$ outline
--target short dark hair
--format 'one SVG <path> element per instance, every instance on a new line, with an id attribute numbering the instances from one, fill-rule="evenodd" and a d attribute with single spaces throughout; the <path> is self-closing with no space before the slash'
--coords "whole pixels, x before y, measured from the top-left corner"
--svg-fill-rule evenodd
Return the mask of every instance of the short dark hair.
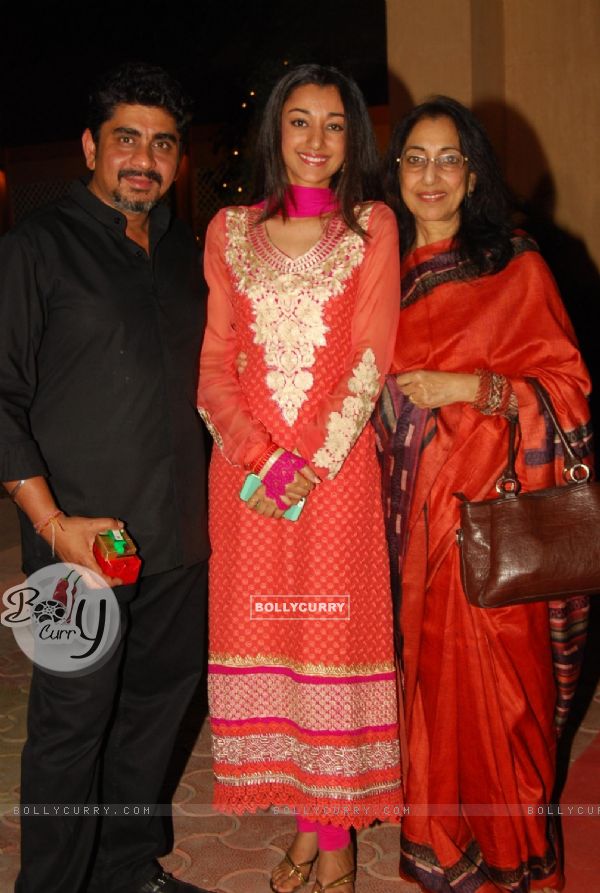
<path id="1" fill-rule="evenodd" d="M 178 81 L 160 67 L 142 62 L 126 62 L 105 72 L 96 82 L 89 98 L 87 119 L 86 123 L 91 132 L 95 142 L 97 142 L 101 125 L 112 117 L 116 104 L 136 104 L 163 108 L 174 118 L 181 141 L 184 142 L 191 119 L 192 101 L 184 92 Z"/>
<path id="2" fill-rule="evenodd" d="M 457 128 L 461 151 L 468 159 L 469 169 L 475 173 L 477 178 L 473 193 L 461 208 L 459 229 L 454 239 L 462 260 L 468 260 L 477 267 L 480 274 L 499 272 L 512 257 L 510 211 L 510 196 L 490 141 L 482 125 L 469 109 L 456 100 L 446 96 L 435 96 L 412 109 L 395 128 L 386 158 L 385 171 L 385 185 L 387 201 L 396 213 L 399 225 L 401 252 L 403 256 L 412 249 L 416 233 L 414 218 L 402 199 L 399 186 L 398 169 L 399 161 L 410 133 L 416 124 L 424 119 L 450 118 Z"/>
<path id="3" fill-rule="evenodd" d="M 283 107 L 291 93 L 298 87 L 315 84 L 320 87 L 334 86 L 338 90 L 344 107 L 346 140 L 344 166 L 332 178 L 331 187 L 336 193 L 343 219 L 352 230 L 365 235 L 357 220 L 356 205 L 368 200 L 380 200 L 383 196 L 379 159 L 372 128 L 364 98 L 355 81 L 334 67 L 315 64 L 305 64 L 293 68 L 276 83 L 265 106 L 257 141 L 254 187 L 256 200 L 268 198 L 269 203 L 264 215 L 265 220 L 281 211 L 285 218 L 284 197 L 288 183 L 281 150 L 282 136 L 281 122 Z"/>

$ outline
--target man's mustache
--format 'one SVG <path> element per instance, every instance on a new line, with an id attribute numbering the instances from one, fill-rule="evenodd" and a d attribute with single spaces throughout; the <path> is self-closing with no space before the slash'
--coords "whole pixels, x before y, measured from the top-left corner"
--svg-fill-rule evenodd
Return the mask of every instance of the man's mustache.
<path id="1" fill-rule="evenodd" d="M 140 177 L 153 180 L 159 185 L 162 185 L 163 179 L 159 172 L 152 170 L 147 171 L 134 169 L 121 169 L 118 174 L 118 181 L 125 177 Z"/>

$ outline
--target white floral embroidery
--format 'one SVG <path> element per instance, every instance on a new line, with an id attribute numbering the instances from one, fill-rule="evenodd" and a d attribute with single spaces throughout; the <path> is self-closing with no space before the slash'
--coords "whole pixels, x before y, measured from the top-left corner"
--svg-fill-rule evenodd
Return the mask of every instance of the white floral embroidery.
<path id="1" fill-rule="evenodd" d="M 223 450 L 223 441 L 221 436 L 212 422 L 208 411 L 202 407 L 198 407 L 198 412 L 219 449 Z"/>
<path id="2" fill-rule="evenodd" d="M 293 426 L 313 384 L 312 370 L 316 348 L 326 346 L 328 328 L 323 319 L 326 302 L 343 292 L 354 269 L 362 262 L 365 246 L 362 238 L 341 225 L 306 255 L 295 260 L 287 259 L 270 246 L 277 263 L 265 263 L 254 250 L 250 230 L 252 223 L 247 208 L 234 208 L 227 211 L 227 241 L 226 258 L 240 292 L 248 296 L 254 312 L 254 321 L 251 326 L 256 344 L 263 346 L 267 369 L 266 383 L 287 424 Z M 358 217 L 364 228 L 371 209 L 367 207 Z"/>
<path id="3" fill-rule="evenodd" d="M 379 391 L 379 373 L 375 360 L 375 356 L 372 348 L 366 348 L 348 383 L 348 389 L 354 396 L 349 396 L 344 399 L 340 412 L 332 412 L 327 422 L 327 434 L 324 444 L 313 456 L 312 463 L 319 466 L 329 468 L 328 478 L 334 478 L 355 441 L 367 422 L 373 410 L 375 399 Z"/>

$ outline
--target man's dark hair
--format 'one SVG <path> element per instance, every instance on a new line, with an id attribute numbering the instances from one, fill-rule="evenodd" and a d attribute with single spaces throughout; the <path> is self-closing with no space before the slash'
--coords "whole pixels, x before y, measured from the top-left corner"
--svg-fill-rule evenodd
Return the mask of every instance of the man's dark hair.
<path id="1" fill-rule="evenodd" d="M 337 88 L 344 108 L 345 124 L 345 155 L 343 167 L 333 177 L 330 185 L 336 194 L 344 221 L 352 230 L 365 235 L 357 220 L 356 205 L 364 201 L 381 199 L 383 195 L 380 174 L 380 164 L 372 127 L 363 95 L 354 80 L 333 67 L 316 64 L 304 64 L 292 69 L 277 82 L 266 104 L 257 141 L 254 193 L 257 199 L 270 199 L 264 217 L 268 218 L 280 212 L 285 216 L 284 198 L 288 183 L 282 152 L 282 117 L 283 107 L 289 96 L 296 88 L 307 85 Z"/>
<path id="2" fill-rule="evenodd" d="M 457 129 L 461 151 L 468 159 L 469 170 L 477 174 L 475 188 L 468 200 L 463 200 L 460 210 L 460 225 L 454 241 L 462 259 L 475 265 L 481 275 L 500 271 L 512 257 L 510 210 L 510 195 L 499 167 L 492 145 L 482 125 L 469 109 L 456 100 L 446 96 L 435 96 L 412 109 L 395 128 L 386 159 L 385 184 L 388 204 L 396 211 L 399 226 L 401 253 L 404 257 L 413 247 L 416 231 L 414 217 L 403 201 L 399 186 L 399 161 L 409 136 L 415 125 L 424 119 L 450 118 Z"/>
<path id="3" fill-rule="evenodd" d="M 184 92 L 178 81 L 160 67 L 141 62 L 126 62 L 106 72 L 97 80 L 89 97 L 87 124 L 96 143 L 102 124 L 111 118 L 117 105 L 122 104 L 150 106 L 163 108 L 174 118 L 181 141 L 184 142 L 191 117 L 192 101 Z"/>

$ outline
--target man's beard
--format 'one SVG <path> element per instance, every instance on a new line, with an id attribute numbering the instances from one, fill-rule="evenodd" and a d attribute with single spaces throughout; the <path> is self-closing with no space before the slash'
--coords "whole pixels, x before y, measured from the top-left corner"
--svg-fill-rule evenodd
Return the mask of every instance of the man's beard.
<path id="1" fill-rule="evenodd" d="M 135 213 L 147 213 L 151 211 L 154 206 L 158 203 L 159 199 L 149 200 L 145 201 L 133 199 L 124 198 L 118 190 L 116 190 L 112 193 L 113 203 L 114 207 L 119 210 Z"/>
<path id="2" fill-rule="evenodd" d="M 112 195 L 115 207 L 120 210 L 135 213 L 148 213 L 159 201 L 160 197 L 150 200 L 141 200 L 124 198 L 118 189 L 113 191 Z M 122 178 L 129 176 L 141 176 L 154 181 L 160 186 L 162 183 L 162 178 L 160 174 L 153 170 L 144 172 L 133 169 L 124 169 L 119 172 L 118 177 L 119 183 Z"/>

